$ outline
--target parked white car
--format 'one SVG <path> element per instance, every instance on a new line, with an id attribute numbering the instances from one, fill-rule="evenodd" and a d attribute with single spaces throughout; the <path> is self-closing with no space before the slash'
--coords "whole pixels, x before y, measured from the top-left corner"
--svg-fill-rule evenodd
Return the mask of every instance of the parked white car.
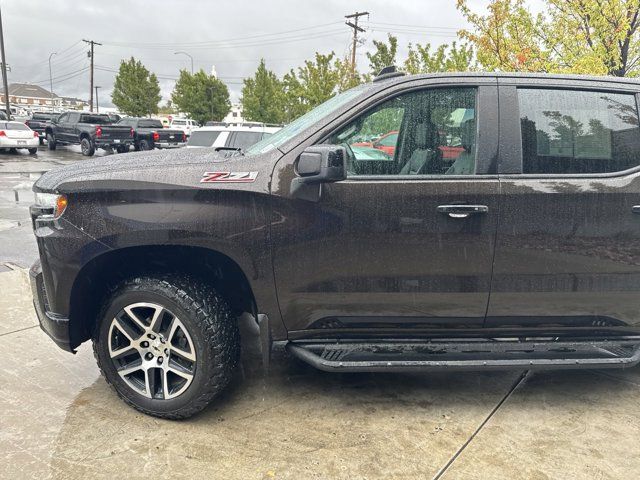
<path id="1" fill-rule="evenodd" d="M 193 131 L 187 143 L 187 148 L 234 148 L 243 150 L 280 130 L 281 126 L 271 126 L 259 123 L 228 124 L 220 123 L 218 125 L 206 126 Z"/>
<path id="2" fill-rule="evenodd" d="M 173 118 L 168 128 L 182 130 L 188 138 L 191 135 L 192 131 L 200 127 L 194 120 L 185 118 Z"/>
<path id="3" fill-rule="evenodd" d="M 30 154 L 36 154 L 39 143 L 39 136 L 38 132 L 31 130 L 28 126 L 23 123 L 15 121 L 0 121 L 0 150 L 13 149 L 28 149 Z"/>

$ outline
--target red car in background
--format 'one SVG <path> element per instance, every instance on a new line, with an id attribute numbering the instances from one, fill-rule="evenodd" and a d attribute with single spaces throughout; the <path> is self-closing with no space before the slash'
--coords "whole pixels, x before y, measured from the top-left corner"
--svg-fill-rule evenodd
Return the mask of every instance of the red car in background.
<path id="1" fill-rule="evenodd" d="M 396 145 L 398 140 L 398 130 L 395 131 L 391 131 L 383 135 L 378 139 L 372 142 L 358 142 L 351 145 L 361 147 L 368 147 L 377 149 L 382 151 L 392 157 L 394 156 L 395 152 Z"/>
<path id="2" fill-rule="evenodd" d="M 394 157 L 398 138 L 398 131 L 391 131 L 381 136 L 379 139 L 372 142 L 359 142 L 352 144 L 353 146 L 374 148 L 382 151 L 391 157 Z M 450 146 L 442 145 L 438 147 L 441 150 L 443 159 L 448 159 L 455 160 L 465 149 L 461 146 Z"/>

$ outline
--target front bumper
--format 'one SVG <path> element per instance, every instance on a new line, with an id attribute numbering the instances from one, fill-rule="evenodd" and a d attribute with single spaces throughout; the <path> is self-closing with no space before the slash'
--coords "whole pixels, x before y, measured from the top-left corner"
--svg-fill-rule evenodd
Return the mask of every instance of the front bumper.
<path id="1" fill-rule="evenodd" d="M 61 348 L 67 351 L 75 353 L 70 344 L 70 340 L 69 319 L 48 311 L 49 305 L 43 279 L 43 275 L 40 261 L 38 259 L 29 270 L 34 307 L 42 330 Z"/>

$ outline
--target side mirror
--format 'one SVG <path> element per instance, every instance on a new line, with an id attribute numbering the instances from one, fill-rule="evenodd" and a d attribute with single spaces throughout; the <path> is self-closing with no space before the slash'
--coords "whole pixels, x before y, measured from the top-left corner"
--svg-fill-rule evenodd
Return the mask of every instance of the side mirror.
<path id="1" fill-rule="evenodd" d="M 345 165 L 346 155 L 346 151 L 345 147 L 336 145 L 316 145 L 307 148 L 303 151 L 296 162 L 295 167 L 297 177 L 292 180 L 290 190 L 292 196 L 303 199 L 313 201 L 318 201 L 320 197 L 320 184 L 334 182 L 346 179 L 346 169 Z"/>

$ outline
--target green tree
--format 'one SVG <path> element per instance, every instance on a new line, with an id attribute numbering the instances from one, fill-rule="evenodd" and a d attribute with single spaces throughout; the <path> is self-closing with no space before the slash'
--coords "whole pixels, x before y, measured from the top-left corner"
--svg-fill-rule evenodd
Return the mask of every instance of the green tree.
<path id="1" fill-rule="evenodd" d="M 430 44 L 421 45 L 419 44 L 414 45 L 410 44 L 407 58 L 404 63 L 405 70 L 410 74 L 440 72 L 469 71 L 475 69 L 475 63 L 473 49 L 470 45 L 466 44 L 458 45 L 454 40 L 451 45 L 440 45 L 432 52 Z"/>
<path id="2" fill-rule="evenodd" d="M 176 82 L 171 98 L 172 103 L 181 111 L 187 113 L 193 119 L 202 124 L 208 120 L 221 121 L 230 109 L 229 92 L 227 86 L 220 80 L 213 76 L 207 74 L 202 70 L 192 74 L 185 70 L 181 70 L 179 78 Z"/>
<path id="3" fill-rule="evenodd" d="M 284 96 L 284 88 L 282 83 L 273 72 L 268 70 L 266 67 L 264 59 L 262 59 L 257 70 L 252 78 L 245 79 L 242 91 L 241 103 L 243 108 L 243 115 L 249 120 L 267 123 L 282 123 L 285 119 Z"/>
<path id="4" fill-rule="evenodd" d="M 603 74 L 618 76 L 635 76 L 640 74 L 640 1 L 633 0 L 544 0 L 544 13 L 534 17 L 528 10 L 524 0 L 491 0 L 485 14 L 473 12 L 468 5 L 468 0 L 457 0 L 459 9 L 472 28 L 460 32 L 461 36 L 473 44 L 479 64 L 487 70 L 556 72 Z"/>
<path id="5" fill-rule="evenodd" d="M 352 70 L 351 62 L 348 58 L 341 59 L 337 58 L 335 62 L 334 66 L 338 76 L 338 91 L 341 92 L 349 89 L 361 84 L 364 80 L 363 76 L 356 70 Z"/>
<path id="6" fill-rule="evenodd" d="M 370 70 L 370 74 L 374 76 L 378 74 L 384 67 L 390 66 L 396 64 L 396 58 L 398 41 L 396 37 L 388 33 L 388 42 L 374 40 L 373 43 L 376 50 L 372 53 L 367 51 L 366 55 L 369 61 Z"/>
<path id="7" fill-rule="evenodd" d="M 314 59 L 305 61 L 304 66 L 298 68 L 297 74 L 293 69 L 283 77 L 285 102 L 286 120 L 290 121 L 329 99 L 339 91 L 341 77 L 336 65 L 334 52 L 324 55 L 316 52 Z"/>
<path id="8" fill-rule="evenodd" d="M 158 105 L 161 99 L 160 89 L 158 80 L 155 74 L 149 72 L 141 62 L 132 57 L 128 61 L 122 60 L 114 84 L 114 88 L 111 96 L 113 104 L 122 112 L 128 115 L 135 116 L 143 116 L 158 113 Z"/>

